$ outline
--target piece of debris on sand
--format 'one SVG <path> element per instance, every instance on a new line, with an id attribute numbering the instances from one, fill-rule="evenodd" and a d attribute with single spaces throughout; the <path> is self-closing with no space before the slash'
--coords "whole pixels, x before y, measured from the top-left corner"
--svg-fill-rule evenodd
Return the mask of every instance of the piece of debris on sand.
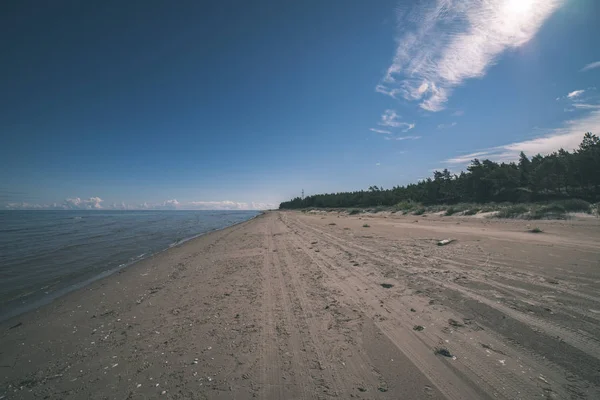
<path id="1" fill-rule="evenodd" d="M 387 283 L 383 283 L 379 285 L 383 286 L 381 287 L 388 289 L 393 287 L 395 285 Z"/>
<path id="2" fill-rule="evenodd" d="M 418 331 L 423 331 L 425 328 L 421 325 L 415 325 L 413 328 L 413 330 Z"/>
<path id="3" fill-rule="evenodd" d="M 437 243 L 439 245 L 437 246 L 442 246 L 447 245 L 455 241 L 455 239 L 445 239 L 443 240 L 442 240 Z"/>
<path id="4" fill-rule="evenodd" d="M 454 357 L 448 349 L 443 347 L 436 347 L 434 350 L 434 354 L 439 355 L 441 355 L 445 357 L 452 358 Z"/>
<path id="5" fill-rule="evenodd" d="M 465 325 L 453 319 L 449 319 L 448 321 L 449 325 L 453 326 L 454 327 L 462 327 Z"/>

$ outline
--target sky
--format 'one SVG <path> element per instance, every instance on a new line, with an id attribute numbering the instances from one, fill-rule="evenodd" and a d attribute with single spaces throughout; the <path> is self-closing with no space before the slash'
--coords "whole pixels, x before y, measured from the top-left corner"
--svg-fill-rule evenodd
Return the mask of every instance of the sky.
<path id="1" fill-rule="evenodd" d="M 0 4 L 0 39 L 3 57 L 0 85 L 0 209 L 37 208 L 76 209 L 265 209 L 300 195 L 365 189 L 372 185 L 388 188 L 417 181 L 431 175 L 435 169 L 463 170 L 473 158 L 513 162 L 522 150 L 530 156 L 577 148 L 585 132 L 600 133 L 600 23 L 600 2 L 593 0 L 489 0 L 373 1 L 351 0 L 174 2 L 109 0 L 101 2 L 53 1 L 11 1 Z"/>

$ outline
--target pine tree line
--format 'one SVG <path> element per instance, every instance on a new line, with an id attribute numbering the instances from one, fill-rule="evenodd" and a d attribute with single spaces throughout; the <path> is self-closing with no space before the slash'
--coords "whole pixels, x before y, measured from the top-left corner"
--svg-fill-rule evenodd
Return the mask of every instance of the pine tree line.
<path id="1" fill-rule="evenodd" d="M 280 204 L 280 209 L 296 209 L 313 207 L 330 208 L 392 206 L 405 201 L 419 202 L 425 205 L 442 204 L 454 204 L 464 202 L 484 203 L 495 202 L 508 202 L 517 203 L 576 198 L 596 202 L 600 200 L 600 139 L 591 133 L 586 133 L 578 149 L 572 152 L 561 150 L 546 156 L 537 155 L 529 159 L 522 151 L 518 163 L 498 163 L 488 160 L 473 160 L 466 170 L 457 175 L 447 171 L 435 171 L 432 177 L 417 183 L 385 189 L 375 186 L 360 191 L 313 195 L 303 199 L 299 197 Z"/>

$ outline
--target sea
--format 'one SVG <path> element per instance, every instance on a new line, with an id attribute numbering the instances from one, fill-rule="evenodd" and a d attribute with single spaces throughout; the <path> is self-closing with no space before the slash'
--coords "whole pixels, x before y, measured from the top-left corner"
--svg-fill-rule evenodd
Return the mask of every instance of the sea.
<path id="1" fill-rule="evenodd" d="M 248 220 L 258 215 L 258 211 L 151 211 L 145 210 L 125 211 L 77 210 L 47 211 L 43 210 L 19 211 L 0 211 L 0 322 L 48 303 L 62 295 L 82 287 L 98 279 L 105 277 L 138 261 L 203 234 Z"/>

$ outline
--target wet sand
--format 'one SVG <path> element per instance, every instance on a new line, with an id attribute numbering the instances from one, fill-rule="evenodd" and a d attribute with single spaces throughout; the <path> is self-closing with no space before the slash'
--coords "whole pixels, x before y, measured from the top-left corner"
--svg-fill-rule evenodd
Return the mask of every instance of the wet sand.
<path id="1" fill-rule="evenodd" d="M 498 221 L 461 217 L 370 216 L 287 212 L 270 212 L 244 223 L 197 238 L 139 263 L 39 309 L 0 324 L 0 399 L 150 399 L 326 399 L 330 398 L 397 399 L 559 399 L 600 398 L 600 222 L 594 218 L 570 221 Z M 438 240 L 455 239 L 450 245 L 437 246 Z M 538 225 L 544 233 L 527 232 Z"/>

